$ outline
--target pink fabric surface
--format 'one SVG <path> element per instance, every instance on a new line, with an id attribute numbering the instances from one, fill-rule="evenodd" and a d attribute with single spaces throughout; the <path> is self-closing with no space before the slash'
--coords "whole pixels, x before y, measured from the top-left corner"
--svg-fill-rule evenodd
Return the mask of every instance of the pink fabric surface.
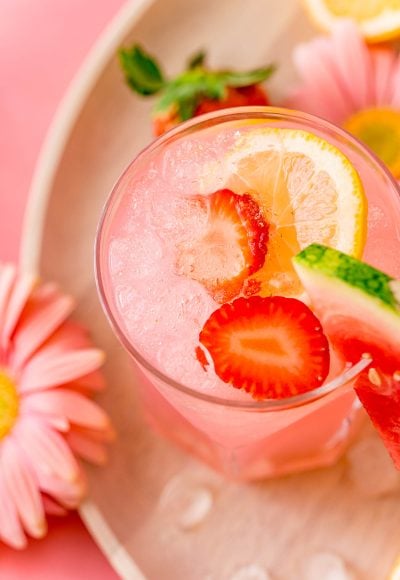
<path id="1" fill-rule="evenodd" d="M 125 0 L 1 0 L 0 8 L 0 260 L 17 261 L 23 215 L 33 171 L 40 147 L 57 106 L 69 83 L 96 38 Z M 49 536 L 43 541 L 32 541 L 29 548 L 24 552 L 19 553 L 0 545 L 0 579 L 59 580 L 105 580 L 118 578 L 112 570 L 76 515 L 63 519 L 51 519 Z"/>

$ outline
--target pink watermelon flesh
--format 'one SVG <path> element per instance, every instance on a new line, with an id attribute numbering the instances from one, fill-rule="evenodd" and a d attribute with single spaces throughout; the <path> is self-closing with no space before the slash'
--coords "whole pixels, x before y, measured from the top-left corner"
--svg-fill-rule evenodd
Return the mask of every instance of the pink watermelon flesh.
<path id="1" fill-rule="evenodd" d="M 355 389 L 358 396 L 389 452 L 397 468 L 400 469 L 400 311 L 398 303 L 392 291 L 392 278 L 368 265 L 339 251 L 316 244 L 313 244 L 298 254 L 293 261 L 295 268 L 304 287 L 312 302 L 312 308 L 320 320 L 325 333 L 333 345 L 349 362 L 356 363 L 364 356 L 369 356 L 372 360 L 370 367 L 364 371 L 356 381 Z"/>
<path id="2" fill-rule="evenodd" d="M 382 439 L 397 469 L 400 469 L 400 383 L 391 377 L 379 373 L 379 379 L 382 385 L 376 385 L 372 384 L 368 377 L 368 370 L 363 372 L 361 376 L 356 380 L 355 390 L 360 400 L 367 412 L 372 422 Z"/>

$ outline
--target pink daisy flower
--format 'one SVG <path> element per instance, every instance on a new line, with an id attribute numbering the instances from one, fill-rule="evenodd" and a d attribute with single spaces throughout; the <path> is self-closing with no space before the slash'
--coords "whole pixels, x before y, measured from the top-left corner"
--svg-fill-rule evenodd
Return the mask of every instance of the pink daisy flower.
<path id="1" fill-rule="evenodd" d="M 105 461 L 104 443 L 109 440 L 112 433 L 107 415 L 87 396 L 103 387 L 103 377 L 98 370 L 103 361 L 103 353 L 92 347 L 85 330 L 75 322 L 67 320 L 74 306 L 71 298 L 59 292 L 53 284 L 37 285 L 35 277 L 27 275 L 18 275 L 14 266 L 0 264 L 0 539 L 14 548 L 24 548 L 27 534 L 37 539 L 46 534 L 45 512 L 59 514 L 78 506 L 85 492 L 85 478 L 76 456 L 98 463 Z"/>
<path id="2" fill-rule="evenodd" d="M 389 46 L 369 47 L 362 38 L 355 24 L 350 21 L 343 21 L 334 26 L 331 36 L 320 36 L 295 48 L 293 56 L 295 66 L 303 82 L 292 95 L 288 103 L 290 107 L 317 115 L 345 128 L 370 147 L 387 165 L 396 177 L 400 179 L 400 56 Z"/>

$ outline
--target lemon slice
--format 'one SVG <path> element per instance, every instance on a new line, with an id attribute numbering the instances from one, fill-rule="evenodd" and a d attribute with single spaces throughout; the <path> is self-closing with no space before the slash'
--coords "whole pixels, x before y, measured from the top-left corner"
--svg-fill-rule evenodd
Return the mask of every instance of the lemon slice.
<path id="1" fill-rule="evenodd" d="M 400 0 L 370 0 L 366 2 L 365 0 L 304 0 L 305 5 L 316 24 L 326 30 L 330 30 L 338 19 L 348 18 L 354 20 L 358 25 L 363 36 L 368 40 L 372 42 L 377 42 L 394 38 L 400 35 Z"/>
<path id="2" fill-rule="evenodd" d="M 242 133 L 232 151 L 228 154 L 227 165 L 228 174 L 226 187 L 239 194 L 247 192 L 258 202 L 270 226 L 267 257 L 264 266 L 252 276 L 250 287 L 262 296 L 277 294 L 288 296 L 299 296 L 303 290 L 290 259 L 310 243 L 318 243 L 329 246 L 356 257 L 361 257 L 365 242 L 367 226 L 367 202 L 359 175 L 350 162 L 337 148 L 313 134 L 300 130 L 269 128 L 259 128 Z"/>

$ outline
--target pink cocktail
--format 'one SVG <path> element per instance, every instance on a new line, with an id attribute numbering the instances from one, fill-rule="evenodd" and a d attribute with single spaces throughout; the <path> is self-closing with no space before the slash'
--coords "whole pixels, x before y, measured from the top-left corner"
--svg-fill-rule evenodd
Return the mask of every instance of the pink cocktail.
<path id="1" fill-rule="evenodd" d="M 289 111 L 257 108 L 215 114 L 184 124 L 156 141 L 133 161 L 115 186 L 104 212 L 97 239 L 97 271 L 99 287 L 104 306 L 117 334 L 134 359 L 138 368 L 137 383 L 149 421 L 159 431 L 228 476 L 243 479 L 268 477 L 329 464 L 335 461 L 346 447 L 359 421 L 360 406 L 351 388 L 352 381 L 369 362 L 363 360 L 351 367 L 336 353 L 331 351 L 331 367 L 325 383 L 316 389 L 290 398 L 257 400 L 221 380 L 210 365 L 206 366 L 198 355 L 199 334 L 205 322 L 220 305 L 217 293 L 213 293 L 198 280 L 208 272 L 190 276 L 190 261 L 182 264 L 181 249 L 200 239 L 210 217 L 200 199 L 229 185 L 240 196 L 244 187 L 231 179 L 225 160 L 234 158 L 238 143 L 251 137 L 254 128 L 298 129 L 322 137 L 346 155 L 359 174 L 368 200 L 368 227 L 363 259 L 394 276 L 400 277 L 400 262 L 397 258 L 399 243 L 400 203 L 397 185 L 376 158 L 347 133 L 317 118 Z M 267 290 L 261 285 L 259 291 L 267 295 L 275 285 L 277 295 L 289 281 L 281 272 L 268 286 Z M 214 269 L 217 258 L 209 255 L 210 264 Z"/>

